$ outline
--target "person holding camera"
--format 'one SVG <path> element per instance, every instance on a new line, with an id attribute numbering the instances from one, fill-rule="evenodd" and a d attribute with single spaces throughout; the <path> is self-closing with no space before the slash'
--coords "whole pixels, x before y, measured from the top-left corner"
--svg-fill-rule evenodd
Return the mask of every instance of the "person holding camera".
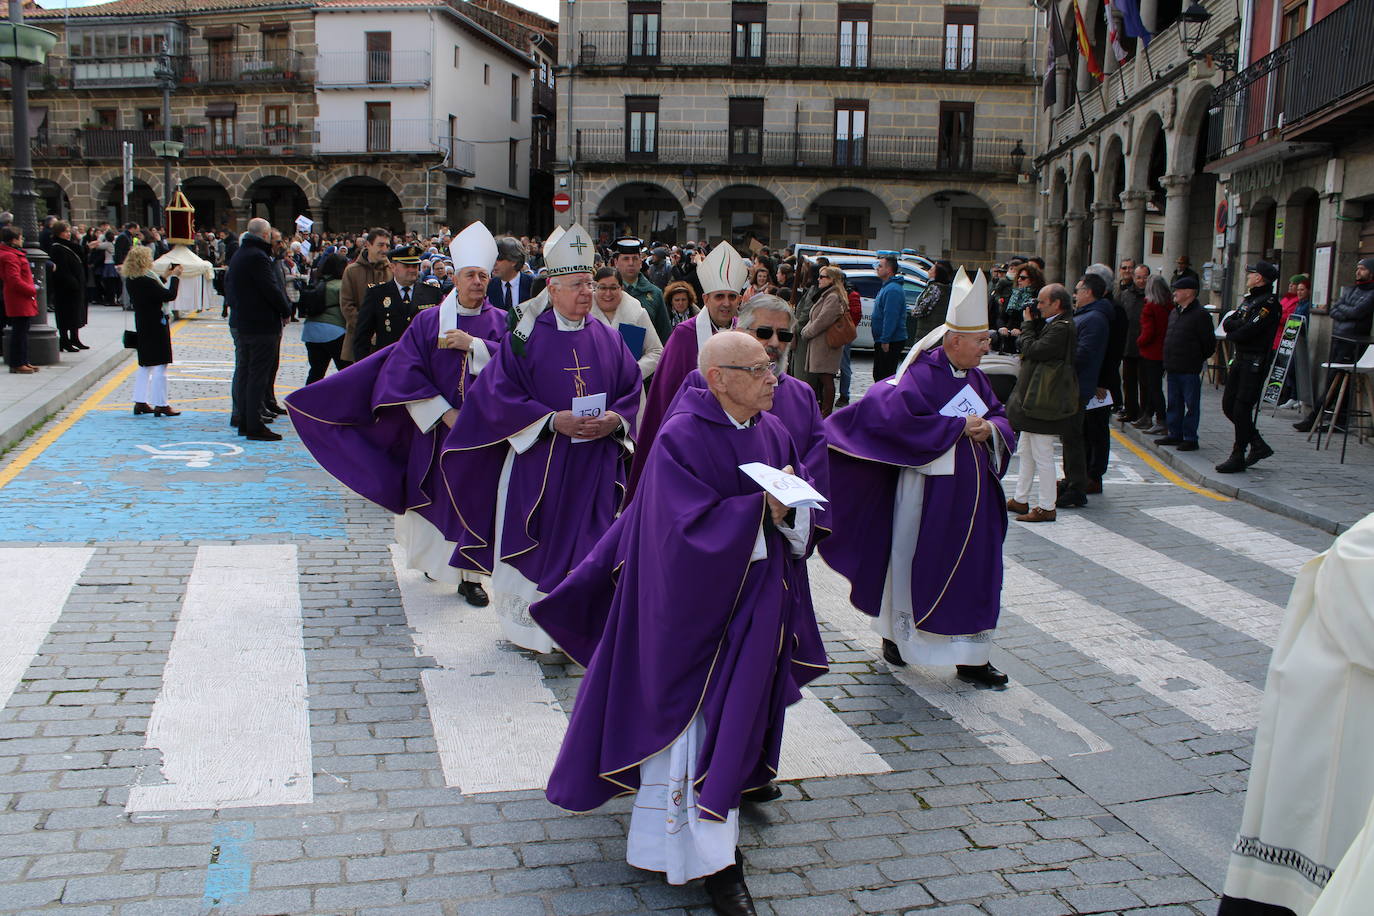
<path id="1" fill-rule="evenodd" d="M 1020 463 L 1015 494 L 1006 504 L 1008 511 L 1015 512 L 1017 522 L 1056 522 L 1057 487 L 1054 454 L 1054 441 L 1078 422 L 1078 383 L 1074 363 L 1077 347 L 1075 322 L 1065 317 L 1073 310 L 1073 299 L 1061 283 L 1041 287 L 1036 302 L 1023 308 L 1019 340 L 1021 364 L 1016 386 L 1007 403 L 1007 416 L 1018 435 Z M 1039 479 L 1035 505 L 1030 504 L 1032 484 Z"/>
<path id="2" fill-rule="evenodd" d="M 136 245 L 129 250 L 119 268 L 133 310 L 136 335 L 138 367 L 135 374 L 133 411 L 135 415 L 151 413 L 155 416 L 177 416 L 181 413 L 168 405 L 166 367 L 173 362 L 170 328 L 171 304 L 177 297 L 182 265 L 174 265 L 168 273 L 166 282 L 154 267 L 152 249 L 146 245 Z"/>

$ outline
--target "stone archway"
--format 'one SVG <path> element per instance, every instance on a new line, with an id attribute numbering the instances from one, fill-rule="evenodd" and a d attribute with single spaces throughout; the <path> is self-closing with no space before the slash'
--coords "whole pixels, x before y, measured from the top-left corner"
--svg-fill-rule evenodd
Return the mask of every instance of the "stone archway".
<path id="1" fill-rule="evenodd" d="M 135 177 L 132 191 L 129 195 L 127 206 L 123 201 L 122 179 L 117 176 L 105 182 L 96 195 L 96 204 L 101 220 L 106 220 L 119 227 L 128 222 L 135 222 L 144 227 L 159 225 L 160 207 L 159 196 L 147 181 L 139 177 Z"/>
<path id="2" fill-rule="evenodd" d="M 299 215 L 311 216 L 308 198 L 299 185 L 291 179 L 277 175 L 269 175 L 255 180 L 245 189 L 242 202 L 246 218 L 266 218 L 272 226 L 288 236 L 294 232 L 294 220 Z"/>
<path id="3" fill-rule="evenodd" d="M 188 177 L 181 182 L 181 189 L 195 210 L 195 223 L 198 231 L 205 231 L 223 229 L 237 229 L 240 215 L 235 212 L 231 198 L 227 190 L 219 183 L 210 178 L 202 177 Z"/>
<path id="4" fill-rule="evenodd" d="M 600 245 L 608 244 L 617 237 L 631 235 L 648 242 L 660 242 L 664 244 L 676 244 L 687 241 L 683 208 L 675 195 L 661 184 L 645 181 L 632 181 L 611 185 L 596 204 L 589 231 Z"/>
<path id="5" fill-rule="evenodd" d="M 59 181 L 48 178 L 34 178 L 34 190 L 38 194 L 37 209 L 37 215 L 40 220 L 47 215 L 56 215 L 60 220 L 70 221 L 72 217 L 71 201 L 68 192 Z"/>
<path id="6" fill-rule="evenodd" d="M 391 188 L 376 178 L 359 176 L 342 179 L 332 186 L 322 199 L 324 231 L 335 233 L 355 233 L 376 227 L 386 228 L 396 234 L 405 232 L 401 200 Z"/>
<path id="7" fill-rule="evenodd" d="M 783 203 L 768 189 L 752 184 L 733 184 L 717 189 L 701 207 L 701 224 L 705 235 L 712 243 L 726 239 L 742 250 L 748 250 L 751 240 L 766 246 L 780 248 L 797 239 L 783 239 L 786 228 L 784 224 L 786 212 Z"/>
<path id="8" fill-rule="evenodd" d="M 946 259 L 956 266 L 965 265 L 972 271 L 975 267 L 990 268 L 998 247 L 998 222 L 995 216 L 995 208 L 979 195 L 966 190 L 950 187 L 927 195 L 913 207 L 906 235 L 907 246 L 933 260 Z"/>
<path id="9" fill-rule="evenodd" d="M 845 186 L 824 191 L 813 199 L 806 212 L 806 221 L 817 226 L 822 244 L 861 249 L 881 249 L 892 248 L 897 240 L 894 232 L 892 216 L 885 202 L 872 191 L 859 187 Z"/>

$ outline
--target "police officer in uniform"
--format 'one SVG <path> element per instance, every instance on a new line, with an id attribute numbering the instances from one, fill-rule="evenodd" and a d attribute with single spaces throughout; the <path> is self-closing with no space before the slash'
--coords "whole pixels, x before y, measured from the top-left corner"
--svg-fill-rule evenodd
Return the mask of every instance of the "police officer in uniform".
<path id="1" fill-rule="evenodd" d="M 1238 306 L 1227 314 L 1222 322 L 1222 331 L 1235 349 L 1222 399 L 1223 412 L 1236 428 L 1233 449 L 1227 460 L 1216 466 L 1218 473 L 1234 473 L 1274 454 L 1273 449 L 1259 436 L 1254 419 L 1267 376 L 1274 342 L 1283 315 L 1279 298 L 1273 293 L 1273 285 L 1279 274 L 1277 265 L 1261 260 L 1247 267 L 1246 279 L 1247 293 Z"/>
<path id="2" fill-rule="evenodd" d="M 391 250 L 388 259 L 392 267 L 392 280 L 372 287 L 368 290 L 358 314 L 354 350 L 357 359 L 361 359 L 374 352 L 399 340 L 418 311 L 441 304 L 443 294 L 439 288 L 418 281 L 423 250 L 418 244 L 399 245 Z"/>

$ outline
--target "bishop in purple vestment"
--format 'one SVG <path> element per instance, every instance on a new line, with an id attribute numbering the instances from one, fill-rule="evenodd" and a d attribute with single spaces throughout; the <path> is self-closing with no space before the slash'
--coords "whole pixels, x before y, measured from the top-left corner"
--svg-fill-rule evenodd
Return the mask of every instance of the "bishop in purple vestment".
<path id="1" fill-rule="evenodd" d="M 838 496 L 830 505 L 831 535 L 819 548 L 827 563 L 850 581 L 852 604 L 877 620 L 875 628 L 884 638 L 884 655 L 893 664 L 956 665 L 961 678 L 989 686 L 1005 685 L 1007 678 L 989 664 L 990 641 L 999 616 L 1003 574 L 1002 549 L 1008 523 L 1000 481 L 1015 446 L 1015 434 L 985 375 L 976 368 L 989 343 L 986 332 L 947 331 L 938 345 L 918 354 L 894 381 L 875 384 L 860 401 L 831 415 L 825 427 L 831 450 L 831 483 Z"/>
<path id="2" fill-rule="evenodd" d="M 475 575 L 463 576 L 448 563 L 462 529 L 439 470 L 438 458 L 444 435 L 456 419 L 471 385 L 505 334 L 505 314 L 483 301 L 489 268 L 477 264 L 467 264 L 458 271 L 455 289 L 441 305 L 421 310 L 398 341 L 348 368 L 290 394 L 285 403 L 303 443 L 321 465 L 346 486 L 397 515 L 396 533 L 409 565 L 442 582 L 457 583 L 470 604 L 486 604 L 486 598 Z M 461 241 L 486 232 L 476 223 L 453 242 L 456 253 Z M 476 261 L 486 260 L 478 251 Z"/>
<path id="3" fill-rule="evenodd" d="M 620 334 L 588 316 L 593 302 L 589 266 L 573 272 L 561 261 L 579 241 L 584 247 L 575 257 L 590 260 L 591 246 L 582 228 L 574 225 L 545 257 L 559 267 L 547 286 L 548 306 L 536 315 L 526 312 L 479 378 L 443 447 L 442 471 L 464 531 L 451 561 L 458 569 L 491 574 L 496 606 L 505 637 L 519 646 L 549 653 L 555 645 L 529 618 L 528 605 L 562 581 L 609 528 L 622 504 L 632 442 L 629 436 L 639 404 L 642 375 Z M 591 410 L 584 399 L 602 400 L 599 409 Z"/>
<path id="4" fill-rule="evenodd" d="M 679 324 L 668 337 L 652 379 L 636 435 L 637 447 L 630 476 L 629 495 L 633 495 L 657 432 L 684 379 L 696 369 L 701 348 L 715 334 L 733 327 L 741 300 L 741 292 L 748 281 L 748 266 L 729 242 L 720 243 L 698 266 L 698 277 L 702 285 L 703 309 L 699 314 Z"/>
<path id="5" fill-rule="evenodd" d="M 672 884 L 707 876 L 707 888 L 721 912 L 741 912 L 748 893 L 735 860 L 738 831 L 737 811 L 743 792 L 768 783 L 777 769 L 786 707 L 800 699 L 800 688 L 827 669 L 824 647 L 805 593 L 803 570 L 811 539 L 807 509 L 786 510 L 738 467 L 752 461 L 805 473 L 788 431 L 767 411 L 776 382 L 761 344 L 741 333 L 730 332 L 715 337 L 702 352 L 708 389 L 684 389 L 646 466 L 639 496 L 573 574 L 531 610 L 535 618 L 586 671 L 546 795 L 569 810 L 588 811 L 619 794 L 636 793 L 626 856 L 631 865 L 664 872 Z"/>

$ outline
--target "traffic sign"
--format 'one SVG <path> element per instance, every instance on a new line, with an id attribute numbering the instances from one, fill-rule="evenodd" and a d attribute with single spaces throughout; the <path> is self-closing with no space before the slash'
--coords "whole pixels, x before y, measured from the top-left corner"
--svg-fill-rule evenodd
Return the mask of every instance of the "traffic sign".
<path id="1" fill-rule="evenodd" d="M 555 194 L 552 200 L 553 207 L 556 211 L 561 213 L 569 210 L 571 206 L 571 197 L 565 192 L 560 192 Z"/>

